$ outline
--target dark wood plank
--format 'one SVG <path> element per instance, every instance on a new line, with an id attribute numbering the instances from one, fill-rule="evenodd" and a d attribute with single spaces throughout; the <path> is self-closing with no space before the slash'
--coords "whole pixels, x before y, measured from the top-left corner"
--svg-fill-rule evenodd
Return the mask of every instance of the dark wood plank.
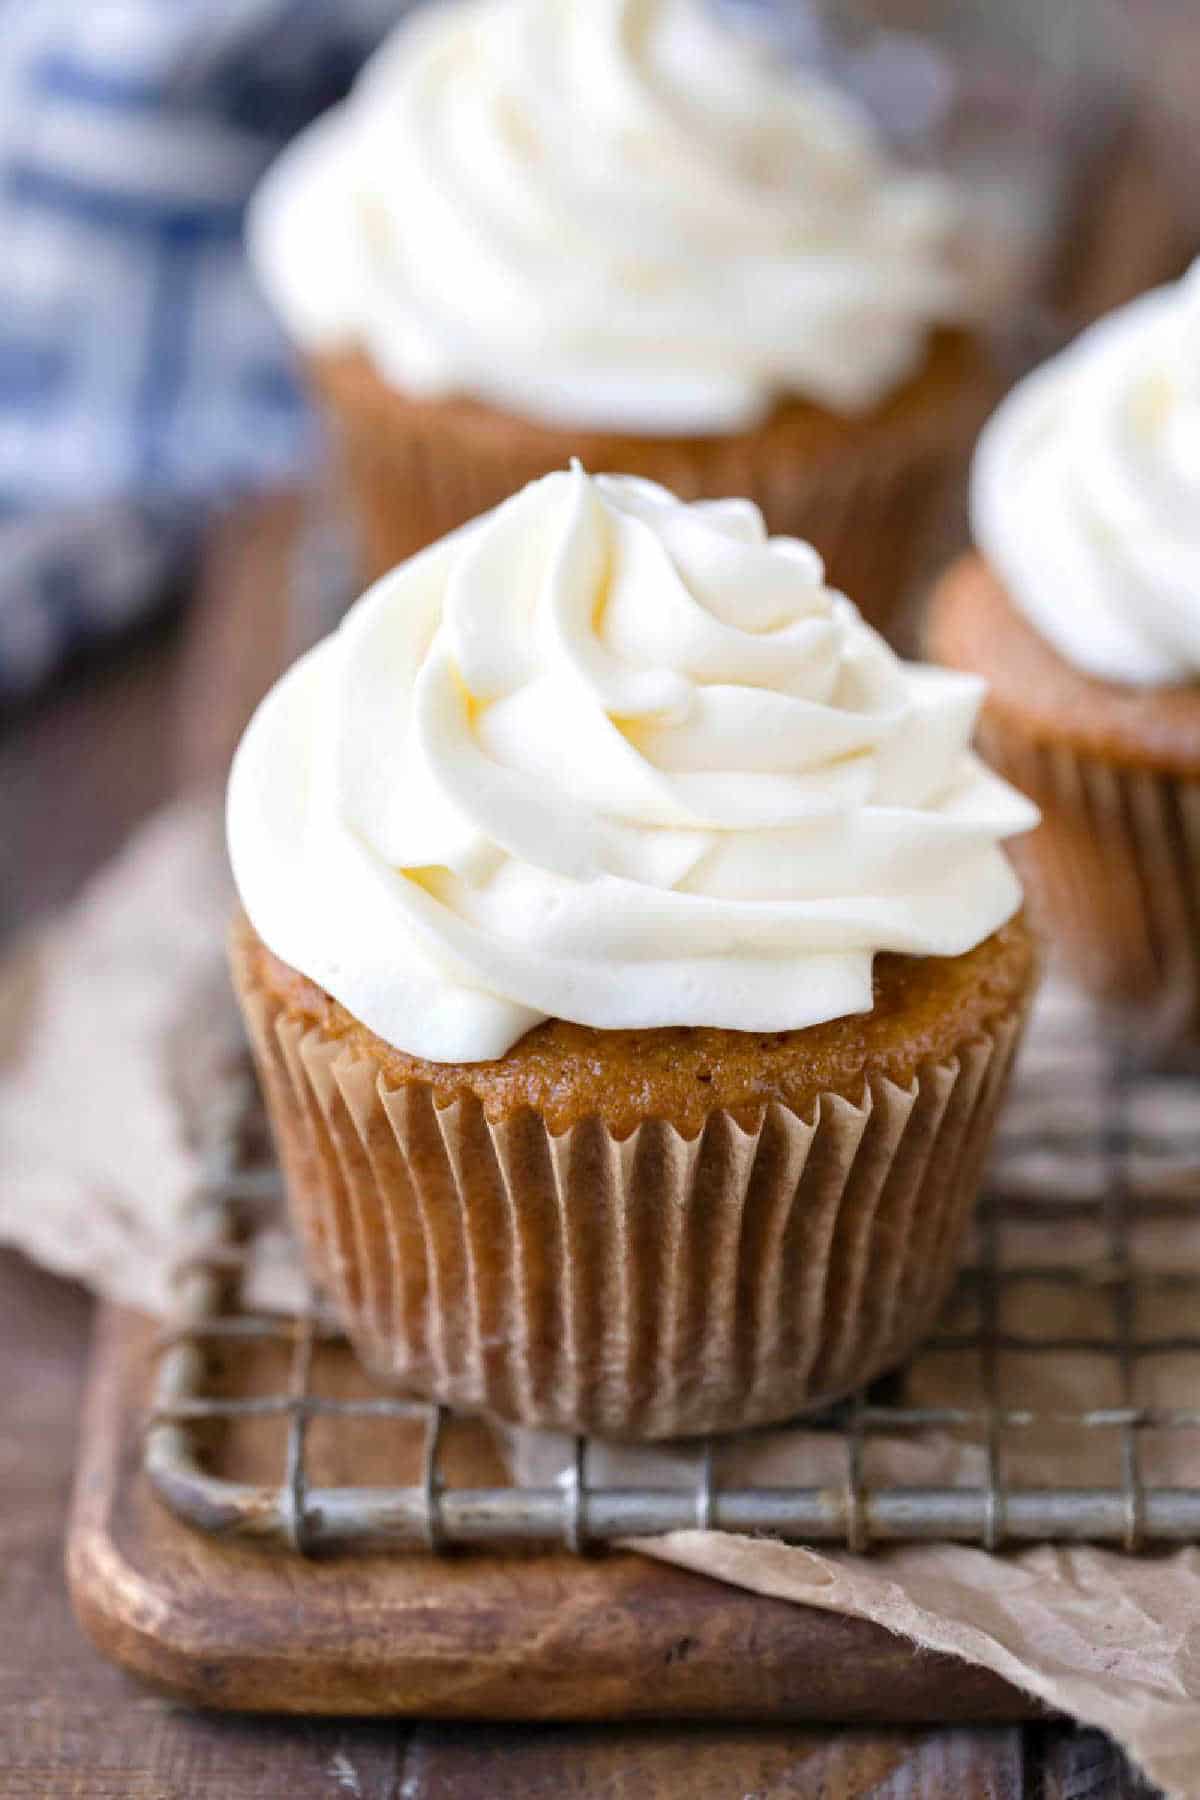
<path id="1" fill-rule="evenodd" d="M 407 1736 L 392 1725 L 348 1734 L 343 1726 L 217 1718 L 185 1712 L 127 1677 L 91 1649 L 77 1631 L 62 1577 L 62 1544 L 91 1324 L 92 1303 L 80 1289 L 47 1276 L 11 1253 L 0 1256 L 0 1524 L 0 1792 L 8 1800 L 276 1800 L 285 1795 L 340 1798 L 339 1773 L 345 1765 L 361 1771 L 363 1795 L 394 1795 L 399 1789 Z"/>
<path id="2" fill-rule="evenodd" d="M 1058 1726 L 1030 1732 L 1031 1751 L 1040 1766 L 1042 1786 L 1039 1800 L 1155 1800 L 1158 1790 L 1143 1780 L 1131 1767 L 1118 1748 L 1098 1731 L 1081 1728 L 1071 1729 Z"/>
<path id="3" fill-rule="evenodd" d="M 415 1800 L 567 1800 L 567 1796 L 612 1797 L 636 1796 L 638 1800 L 743 1800 L 866 1800 L 1020 1800 L 1026 1789 L 1024 1748 L 1017 1728 L 910 1732 L 891 1730 L 830 1732 L 796 1727 L 780 1729 L 687 1726 L 674 1728 L 529 1727 L 471 1732 L 418 1726 L 405 1748 L 403 1793 Z"/>
<path id="4" fill-rule="evenodd" d="M 215 521 L 198 588 L 189 606 L 72 673 L 67 680 L 5 720 L 0 731 L 0 938 L 65 903 L 150 812 L 192 782 L 221 780 L 238 737 L 256 702 L 295 650 L 287 573 L 304 507 L 297 496 L 266 496 Z"/>
<path id="5" fill-rule="evenodd" d="M 307 628 L 293 599 L 298 587 L 293 566 L 306 514 L 306 501 L 300 495 L 268 495 L 229 512 L 215 524 L 189 615 L 171 695 L 172 726 L 169 736 L 169 753 L 180 787 L 196 781 L 223 779 L 231 754 L 256 704 L 276 677 L 305 645 L 300 641 Z"/>
<path id="6" fill-rule="evenodd" d="M 7 721 L 0 736 L 0 938 L 67 901 L 93 869 L 110 856 L 137 822 L 172 793 L 177 781 L 168 750 L 169 684 L 178 663 L 179 624 L 141 634 L 122 654 L 115 654 Z"/>
<path id="7" fill-rule="evenodd" d="M 208 1537 L 179 1524 L 153 1497 L 138 1470 L 137 1437 L 152 1327 L 136 1315 L 104 1308 L 94 1351 L 67 1557 L 74 1602 L 88 1631 L 110 1656 L 188 1699 L 235 1709 L 500 1719 L 718 1718 L 923 1721 L 1027 1718 L 1032 1704 L 993 1676 L 953 1659 L 928 1656 L 869 1623 L 755 1596 L 634 1555 L 580 1560 L 562 1555 L 436 1559 L 410 1555 L 329 1558 L 310 1562 Z"/>
<path id="8" fill-rule="evenodd" d="M 1072 210 L 1078 228 L 1062 247 L 1051 285 L 1051 300 L 1061 321 L 1078 327 L 1127 302 L 1151 287 L 1180 276 L 1196 249 L 1164 170 L 1165 147 L 1159 121 L 1144 104 L 1088 169 L 1084 170 Z"/>

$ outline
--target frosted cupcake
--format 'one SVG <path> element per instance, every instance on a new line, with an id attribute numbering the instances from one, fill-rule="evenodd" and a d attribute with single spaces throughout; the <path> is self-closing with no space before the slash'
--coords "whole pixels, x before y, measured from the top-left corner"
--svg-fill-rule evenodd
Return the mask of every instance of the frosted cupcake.
<path id="1" fill-rule="evenodd" d="M 1037 800 L 1045 822 L 1021 849 L 1032 901 L 1080 980 L 1103 998 L 1136 1008 L 1166 1035 L 1192 1034 L 1200 1022 L 1200 268 L 1199 264 L 1183 282 L 1148 294 L 1100 323 L 1017 388 L 987 426 L 975 459 L 972 512 L 979 551 L 949 571 L 934 602 L 930 642 L 939 661 L 981 673 L 990 684 L 982 742 L 995 765 Z"/>
<path id="2" fill-rule="evenodd" d="M 588 477 L 579 466 L 547 477 L 386 577 L 267 696 L 237 752 L 229 792 L 229 843 L 244 912 L 233 933 L 233 967 L 307 1252 L 370 1369 L 413 1392 L 531 1424 L 649 1439 L 780 1419 L 851 1388 L 902 1357 L 930 1323 L 947 1289 L 1032 981 L 1032 953 L 1003 839 L 1033 823 L 1033 808 L 981 765 L 967 747 L 981 691 L 976 679 L 900 663 L 845 599 L 830 591 L 810 546 L 767 536 L 758 509 L 744 500 L 687 505 L 644 480 Z"/>
<path id="3" fill-rule="evenodd" d="M 940 179 L 891 167 L 869 123 L 845 97 L 773 59 L 694 0 L 472 0 L 430 8 L 406 22 L 368 65 L 350 99 L 298 140 L 271 173 L 252 211 L 250 245 L 263 281 L 333 415 L 374 575 L 579 453 L 592 470 L 621 469 L 665 482 L 685 497 L 749 494 L 775 529 L 810 538 L 868 617 L 887 621 L 948 473 L 960 466 L 989 402 L 985 355 L 965 324 L 958 199 Z"/>

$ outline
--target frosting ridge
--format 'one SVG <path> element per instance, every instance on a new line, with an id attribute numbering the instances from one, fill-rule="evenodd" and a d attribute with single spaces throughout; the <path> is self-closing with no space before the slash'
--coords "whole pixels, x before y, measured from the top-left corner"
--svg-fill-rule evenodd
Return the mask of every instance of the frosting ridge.
<path id="1" fill-rule="evenodd" d="M 800 541 L 769 538 L 756 507 L 741 501 L 683 503 L 650 482 L 588 475 L 579 466 L 544 478 L 387 576 L 266 697 L 245 735 L 231 773 L 228 818 L 233 871 L 248 917 L 269 948 L 323 986 L 388 1043 L 436 1061 L 495 1058 L 545 1016 L 603 1028 L 705 1025 L 760 1032 L 795 1028 L 870 1008 L 877 950 L 954 956 L 976 945 L 1018 910 L 1021 891 L 999 841 L 1034 824 L 1036 809 L 981 765 L 968 746 L 983 687 L 974 677 L 901 663 L 846 599 L 826 588 L 818 555 Z"/>

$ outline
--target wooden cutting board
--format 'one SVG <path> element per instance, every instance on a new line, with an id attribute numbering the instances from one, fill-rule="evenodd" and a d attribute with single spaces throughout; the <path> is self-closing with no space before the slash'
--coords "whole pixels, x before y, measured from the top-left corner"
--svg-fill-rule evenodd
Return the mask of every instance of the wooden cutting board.
<path id="1" fill-rule="evenodd" d="M 237 1710 L 508 1720 L 678 1718 L 910 1722 L 1020 1719 L 1036 1715 L 1030 1700 L 985 1671 L 915 1649 L 875 1625 L 757 1596 L 641 1557 L 358 1555 L 312 1559 L 212 1538 L 178 1522 L 157 1500 L 140 1470 L 139 1435 L 151 1367 L 152 1323 L 126 1310 L 102 1308 L 97 1325 L 67 1548 L 68 1575 L 77 1615 L 101 1651 L 190 1702 Z M 370 1435 L 356 1449 L 364 1482 L 386 1477 Z"/>

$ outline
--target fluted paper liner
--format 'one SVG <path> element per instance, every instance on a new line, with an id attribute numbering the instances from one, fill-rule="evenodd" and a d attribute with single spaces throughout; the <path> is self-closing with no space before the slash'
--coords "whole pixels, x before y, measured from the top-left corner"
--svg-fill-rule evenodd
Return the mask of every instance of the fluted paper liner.
<path id="1" fill-rule="evenodd" d="M 759 505 L 772 531 L 813 541 L 825 558 L 831 582 L 852 598 L 871 623 L 887 629 L 913 575 L 938 509 L 961 470 L 971 440 L 988 409 L 990 391 L 985 377 L 972 370 L 956 392 L 938 394 L 936 405 L 909 408 L 894 421 L 876 422 L 860 442 L 849 430 L 843 440 L 783 447 L 757 431 L 693 447 L 685 440 L 621 439 L 620 472 L 654 479 L 685 499 L 743 497 Z M 335 418 L 350 497 L 361 524 L 366 576 L 372 580 L 460 525 L 501 503 L 525 484 L 566 464 L 560 436 L 544 439 L 502 416 L 471 429 L 432 406 L 407 414 L 388 391 L 376 401 L 343 379 L 337 358 L 312 360 L 314 380 Z"/>
<path id="2" fill-rule="evenodd" d="M 860 1104 L 825 1093 L 806 1119 L 773 1103 L 753 1131 L 718 1110 L 690 1140 L 665 1121 L 648 1121 L 622 1140 L 591 1117 L 556 1135 L 528 1108 L 494 1124 L 471 1095 L 439 1109 L 422 1083 L 389 1090 L 372 1061 L 289 1016 L 259 989 L 242 997 L 309 1266 L 331 1297 L 362 1360 L 378 1377 L 461 1410 L 491 1412 L 513 1421 L 636 1441 L 775 1421 L 843 1393 L 903 1357 L 930 1324 L 949 1286 L 1019 1024 L 1016 1018 L 965 1044 L 950 1061 L 923 1066 L 908 1090 L 880 1078 L 866 1083 Z"/>
<path id="3" fill-rule="evenodd" d="M 1044 814 L 1041 828 L 1010 847 L 1023 876 L 1029 909 L 1058 946 L 1073 976 L 1090 992 L 1125 1011 L 1131 1024 L 1139 1020 L 1146 1037 L 1168 1041 L 1200 1035 L 1200 781 L 1104 759 L 1066 744 L 1041 744 L 989 709 L 980 727 L 980 746 L 991 765 L 1035 800 Z"/>

